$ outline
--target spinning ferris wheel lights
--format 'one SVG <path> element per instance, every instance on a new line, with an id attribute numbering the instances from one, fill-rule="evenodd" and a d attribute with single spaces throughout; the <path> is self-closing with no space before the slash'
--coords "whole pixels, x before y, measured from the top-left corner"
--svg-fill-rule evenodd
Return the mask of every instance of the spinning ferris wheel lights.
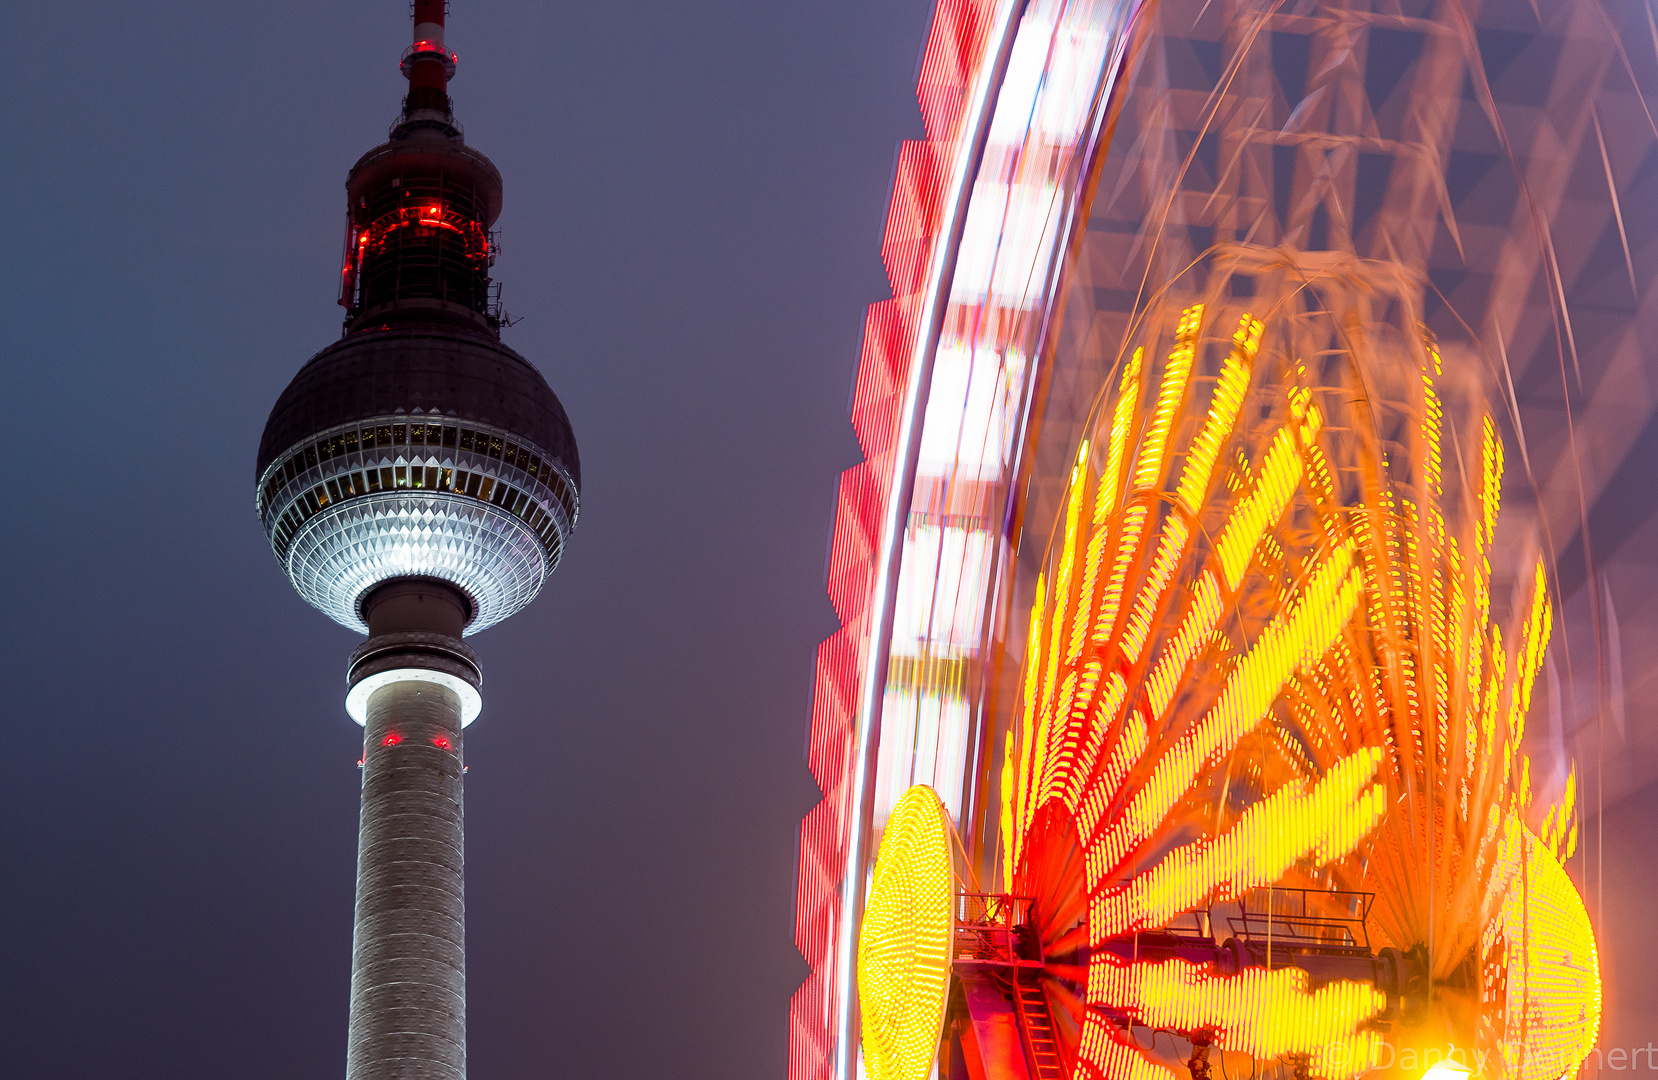
<path id="1" fill-rule="evenodd" d="M 1508 1075 L 1544 1077 L 1539 1061 L 1577 1063 L 1592 1042 L 1599 1008 L 1592 935 L 1580 899 L 1558 863 L 1573 840 L 1571 801 L 1533 810 L 1527 759 L 1518 751 L 1552 616 L 1540 567 L 1507 648 L 1493 618 L 1487 551 L 1496 527 L 1502 443 L 1487 420 L 1467 485 L 1447 482 L 1448 454 L 1434 347 L 1397 357 L 1421 372 L 1353 410 L 1339 384 L 1312 379 L 1295 355 L 1333 336 L 1328 327 L 1281 325 L 1269 370 L 1255 371 L 1262 324 L 1244 313 L 1214 374 L 1203 367 L 1203 305 L 1182 312 L 1161 366 L 1137 350 L 1100 410 L 1101 441 L 1082 444 L 1034 613 L 1024 672 L 1025 711 L 1007 748 L 1003 846 L 1014 891 L 1036 897 L 1044 955 L 1073 954 L 1076 963 L 1049 966 L 1050 998 L 1070 1019 L 1079 1075 L 1120 1075 L 1126 1032 L 1140 1025 L 1259 1059 L 1299 1058 L 1313 1075 L 1348 1076 L 1376 1065 L 1382 1036 L 1432 1027 L 1502 1055 Z M 1298 917 L 1266 908 L 1267 950 L 1226 964 L 1200 947 L 1142 958 L 1142 936 L 1164 934 L 1180 915 L 1243 900 L 1261 887 L 1304 891 Z M 1296 950 L 1332 946 L 1368 958 L 1371 923 L 1385 952 L 1419 957 L 1424 985 L 1414 994 L 1365 970 L 1313 987 Z M 1337 939 L 1331 908 L 1357 896 L 1375 896 L 1377 914 Z M 1543 935 L 1519 924 L 1546 912 L 1552 929 Z M 1540 819 L 1546 845 L 1524 823 Z M 1364 348 L 1385 353 L 1385 333 Z M 1531 943 L 1511 956 L 1505 940 Z"/>

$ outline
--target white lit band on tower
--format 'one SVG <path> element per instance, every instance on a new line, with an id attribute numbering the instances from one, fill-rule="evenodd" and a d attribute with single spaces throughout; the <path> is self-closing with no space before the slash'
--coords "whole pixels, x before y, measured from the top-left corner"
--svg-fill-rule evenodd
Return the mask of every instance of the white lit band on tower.
<path id="1" fill-rule="evenodd" d="M 557 564 L 578 516 L 580 465 L 573 434 L 560 402 L 531 363 L 501 343 L 499 292 L 490 279 L 502 179 L 488 158 L 465 145 L 446 91 L 457 60 L 444 44 L 444 0 L 414 0 L 414 41 L 400 62 L 410 90 L 388 140 L 360 158 L 347 179 L 348 221 L 339 299 L 347 314 L 342 338 L 308 361 L 280 397 L 264 430 L 257 468 L 256 508 L 278 559 L 301 597 L 337 622 L 370 635 L 348 662 L 346 710 L 364 729 L 361 819 L 347 1061 L 347 1080 L 463 1079 L 466 1072 L 463 731 L 482 711 L 478 655 L 460 639 L 509 617 L 533 599 Z"/>

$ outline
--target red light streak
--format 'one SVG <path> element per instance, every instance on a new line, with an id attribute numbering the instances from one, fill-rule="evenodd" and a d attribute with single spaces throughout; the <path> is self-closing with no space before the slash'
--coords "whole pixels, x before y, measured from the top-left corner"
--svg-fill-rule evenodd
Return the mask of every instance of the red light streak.
<path id="1" fill-rule="evenodd" d="M 919 296 L 931 247 L 937 238 L 943 213 L 944 189 L 965 103 L 983 54 L 995 6 L 987 0 L 938 0 L 916 87 L 928 138 L 903 144 L 881 249 L 894 296 L 870 306 L 866 317 L 863 348 L 851 412 L 865 460 L 842 473 L 826 588 L 842 626 L 818 647 L 808 766 L 826 795 L 802 821 L 796 913 L 796 944 L 811 970 L 791 999 L 789 1080 L 829 1080 L 837 1037 L 832 1017 L 848 988 L 836 984 L 835 945 L 842 921 L 841 895 L 851 823 L 846 819 L 853 765 L 858 687 L 870 644 L 869 612 L 883 517 L 890 497 L 891 456 L 897 446 L 900 406 L 920 326 Z"/>

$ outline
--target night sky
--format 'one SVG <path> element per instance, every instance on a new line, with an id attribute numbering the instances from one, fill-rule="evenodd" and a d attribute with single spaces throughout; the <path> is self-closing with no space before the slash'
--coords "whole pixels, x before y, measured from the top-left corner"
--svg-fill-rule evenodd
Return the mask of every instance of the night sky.
<path id="1" fill-rule="evenodd" d="M 817 792 L 803 762 L 815 644 L 835 628 L 822 577 L 838 473 L 860 457 L 846 415 L 865 305 L 888 294 L 878 252 L 896 142 L 921 134 L 912 85 L 931 2 L 542 4 L 455 0 L 448 41 L 461 60 L 452 90 L 468 142 L 492 157 L 507 183 L 497 275 L 515 325 L 504 340 L 541 367 L 575 425 L 584 476 L 581 523 L 558 571 L 533 607 L 471 641 L 485 659 L 485 712 L 467 738 L 469 1052 L 472 1077 L 777 1078 L 785 1071 L 788 997 L 805 973 L 791 940 L 797 827 Z M 304 360 L 339 336 L 336 290 L 347 168 L 385 135 L 405 87 L 395 64 L 410 35 L 405 3 L 120 5 L 20 0 L 6 6 L 0 191 L 9 210 L 0 273 L 0 384 L 15 465 L 0 523 L 6 761 L 0 785 L 0 1076 L 33 1080 L 243 1080 L 337 1076 L 344 1070 L 361 737 L 343 711 L 345 659 L 359 638 L 301 603 L 276 564 L 253 512 L 255 447 L 270 406 Z"/>

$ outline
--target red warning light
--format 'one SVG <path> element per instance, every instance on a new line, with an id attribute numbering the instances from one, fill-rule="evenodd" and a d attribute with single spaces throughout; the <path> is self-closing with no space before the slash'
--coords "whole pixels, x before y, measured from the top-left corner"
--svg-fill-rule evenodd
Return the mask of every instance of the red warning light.
<path id="1" fill-rule="evenodd" d="M 390 731 L 383 738 L 380 745 L 384 747 L 398 745 L 402 740 L 401 734 L 395 731 Z"/>
<path id="2" fill-rule="evenodd" d="M 452 745 L 450 741 L 446 736 L 440 735 L 433 738 L 432 743 L 439 748 L 447 751 L 451 749 Z"/>

